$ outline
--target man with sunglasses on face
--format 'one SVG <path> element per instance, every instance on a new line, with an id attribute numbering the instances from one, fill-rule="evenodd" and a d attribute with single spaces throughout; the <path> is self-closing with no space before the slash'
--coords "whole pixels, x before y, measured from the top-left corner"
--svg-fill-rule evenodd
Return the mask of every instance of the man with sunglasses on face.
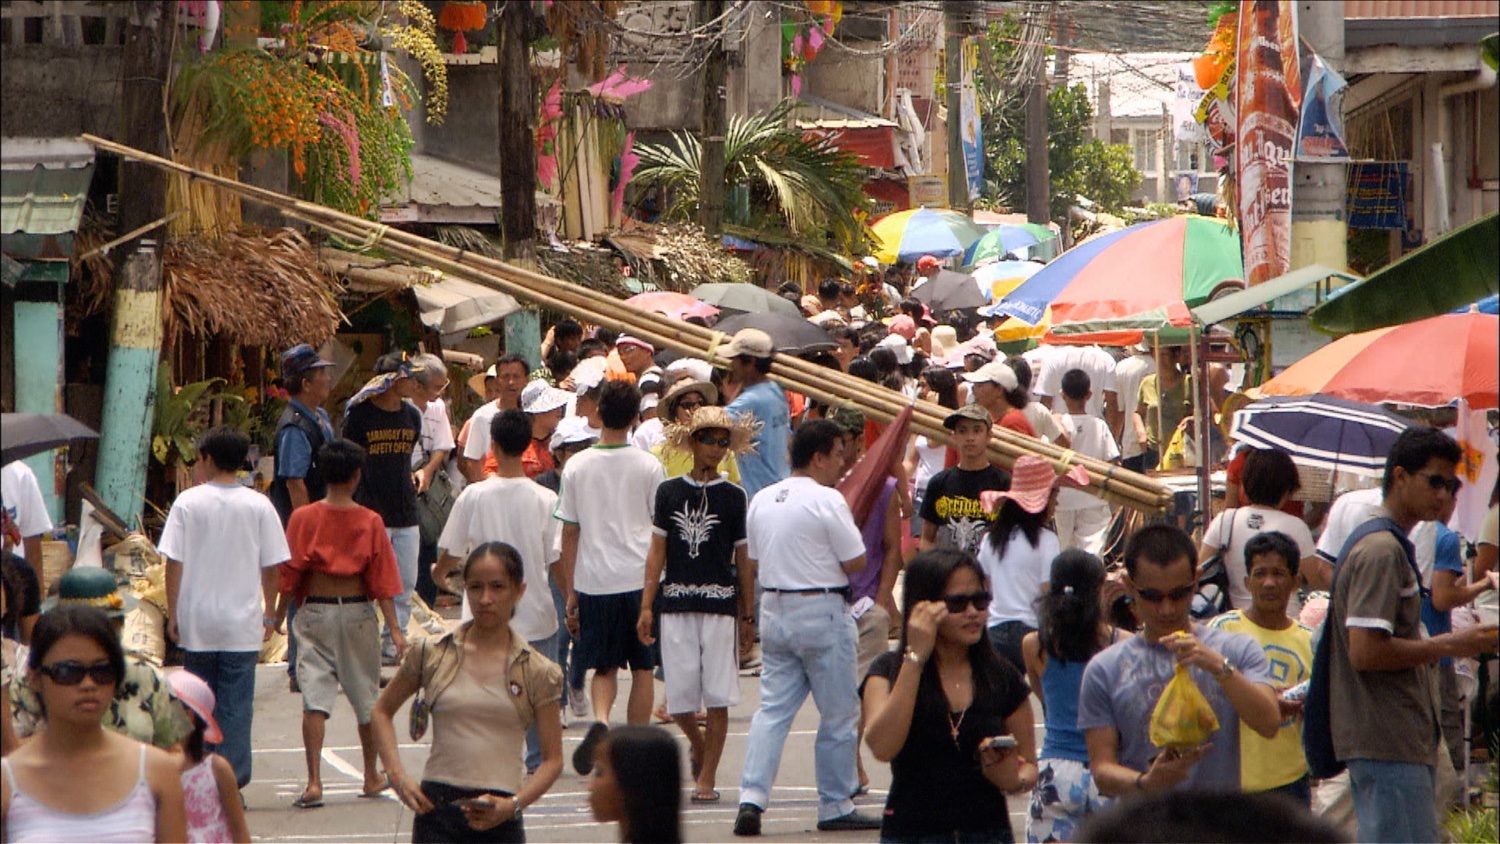
<path id="1" fill-rule="evenodd" d="M 1329 636 L 1329 720 L 1335 757 L 1347 764 L 1360 841 L 1437 841 L 1435 770 L 1441 737 L 1435 674 L 1430 667 L 1444 657 L 1471 657 L 1496 647 L 1497 625 L 1491 624 L 1425 637 L 1420 616 L 1424 588 L 1407 534 L 1418 521 L 1438 519 L 1459 486 L 1454 470 L 1463 453 L 1459 445 L 1436 428 L 1420 426 L 1403 431 L 1388 456 L 1382 485 L 1383 505 L 1373 521 L 1357 529 L 1346 544 L 1334 569 L 1332 596 L 1323 635 Z"/>
<path id="2" fill-rule="evenodd" d="M 1264 651 L 1251 637 L 1194 624 L 1189 614 L 1196 587 L 1197 553 L 1191 537 L 1175 526 L 1158 524 L 1145 527 L 1130 538 L 1125 548 L 1126 588 L 1144 628 L 1139 635 L 1102 651 L 1085 667 L 1078 705 L 1077 727 L 1084 731 L 1092 775 L 1102 796 L 1117 798 L 1138 792 L 1180 789 L 1235 791 L 1241 790 L 1240 721 L 1266 739 L 1275 736 L 1282 721 Z M 1155 706 L 1179 664 L 1188 668 L 1191 677 L 1214 711 L 1220 725 L 1200 747 L 1186 751 L 1160 750 L 1149 740 L 1149 726 Z"/>

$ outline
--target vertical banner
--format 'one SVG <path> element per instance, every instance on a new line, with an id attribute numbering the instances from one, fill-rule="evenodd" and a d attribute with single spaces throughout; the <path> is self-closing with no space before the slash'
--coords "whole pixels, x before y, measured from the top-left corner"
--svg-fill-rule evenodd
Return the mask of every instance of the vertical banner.
<path id="1" fill-rule="evenodd" d="M 974 81 L 974 73 L 978 60 L 978 45 L 976 39 L 964 38 L 960 95 L 961 113 L 959 125 L 960 126 L 969 200 L 973 201 L 981 195 L 983 190 L 984 154 L 978 99 Z"/>
<path id="2" fill-rule="evenodd" d="M 1292 185 L 1291 166 L 1302 91 L 1298 53 L 1295 3 L 1290 0 L 1241 0 L 1239 15 L 1236 92 L 1237 126 L 1235 152 L 1243 256 L 1247 284 L 1256 285 L 1290 270 Z"/>
<path id="3" fill-rule="evenodd" d="M 1494 488 L 1500 469 L 1497 460 L 1497 425 L 1500 421 L 1496 410 L 1473 410 L 1464 399 L 1458 402 L 1456 428 L 1447 430 L 1463 449 L 1463 456 L 1457 468 L 1457 476 L 1465 483 L 1458 493 L 1455 511 L 1448 523 L 1449 527 L 1467 537 L 1476 536 L 1488 509 L 1490 493 Z"/>
<path id="4" fill-rule="evenodd" d="M 1305 91 L 1302 102 L 1295 153 L 1296 161 L 1319 162 L 1347 162 L 1350 157 L 1344 138 L 1341 100 L 1348 85 L 1344 78 L 1331 68 L 1318 56 L 1310 52 L 1310 59 L 1304 66 Z"/>

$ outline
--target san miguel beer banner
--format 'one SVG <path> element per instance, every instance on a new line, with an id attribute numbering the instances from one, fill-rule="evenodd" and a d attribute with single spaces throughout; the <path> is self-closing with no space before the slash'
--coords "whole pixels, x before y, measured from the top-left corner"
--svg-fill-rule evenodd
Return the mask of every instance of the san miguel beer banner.
<path id="1" fill-rule="evenodd" d="M 1242 243 L 1247 285 L 1256 285 L 1290 270 L 1292 185 L 1291 170 L 1302 89 L 1297 40 L 1296 6 L 1291 0 L 1242 0 L 1239 12 L 1236 91 L 1237 126 L 1235 152 Z"/>

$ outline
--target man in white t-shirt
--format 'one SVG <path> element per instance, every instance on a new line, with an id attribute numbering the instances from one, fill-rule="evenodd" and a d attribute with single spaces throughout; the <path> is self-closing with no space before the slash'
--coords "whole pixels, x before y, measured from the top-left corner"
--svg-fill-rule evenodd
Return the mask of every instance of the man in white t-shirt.
<path id="1" fill-rule="evenodd" d="M 628 435 L 640 405 L 640 391 L 627 381 L 607 381 L 599 388 L 598 413 L 603 426 L 598 444 L 569 459 L 562 472 L 560 496 L 555 515 L 562 522 L 560 567 L 569 632 L 578 639 L 574 657 L 586 669 L 594 669 L 590 693 L 595 719 L 573 757 L 574 768 L 582 775 L 592 771 L 594 749 L 604 736 L 617 693 L 617 674 L 624 667 L 632 672 L 626 715 L 629 724 L 648 724 L 653 700 L 654 653 L 636 637 L 647 557 L 653 533 L 655 489 L 666 478 L 661 462 L 653 455 L 628 444 Z"/>
<path id="2" fill-rule="evenodd" d="M 184 667 L 207 682 L 216 695 L 214 716 L 224 736 L 216 749 L 232 766 L 241 789 L 251 779 L 251 730 L 255 691 L 255 670 L 262 644 L 276 628 L 275 609 L 280 586 L 279 565 L 291 557 L 280 519 L 269 498 L 239 483 L 236 473 L 245 462 L 251 441 L 244 433 L 224 425 L 205 432 L 197 446 L 206 481 L 179 494 L 172 504 L 157 549 L 167 560 L 168 631 L 184 650 Z"/>
<path id="3" fill-rule="evenodd" d="M 1033 393 L 1042 404 L 1058 414 L 1068 412 L 1062 390 L 1062 378 L 1068 372 L 1075 369 L 1083 370 L 1090 379 L 1092 394 L 1086 404 L 1084 412 L 1101 419 L 1107 419 L 1105 411 L 1106 407 L 1118 401 L 1115 388 L 1115 374 L 1116 362 L 1113 356 L 1099 346 L 1054 345 L 1038 347 L 1035 351 L 1048 350 L 1036 360 L 1031 359 L 1032 351 L 1023 355 L 1036 369 L 1038 359 L 1042 365 L 1033 385 Z"/>
<path id="4" fill-rule="evenodd" d="M 489 434 L 490 422 L 500 411 L 520 407 L 520 395 L 527 381 L 530 370 L 529 363 L 520 354 L 507 354 L 500 357 L 494 365 L 496 398 L 475 410 L 467 424 L 468 434 L 459 463 L 468 482 L 477 482 L 485 476 L 483 466 L 490 449 Z"/>
<path id="5" fill-rule="evenodd" d="M 516 549 L 523 563 L 526 590 L 516 607 L 510 626 L 538 652 L 550 656 L 557 654 L 558 622 L 548 580 L 551 567 L 559 559 L 561 524 L 552 517 L 559 496 L 526 476 L 521 458 L 532 442 L 532 423 L 528 414 L 516 409 L 501 412 L 492 422 L 489 433 L 498 467 L 496 473 L 465 488 L 456 500 L 438 542 L 439 557 L 432 570 L 434 581 L 442 584 L 454 566 L 461 566 L 470 553 L 487 542 L 504 542 Z M 541 762 L 540 741 L 535 722 L 527 732 L 526 770 L 535 770 Z M 463 621 L 473 618 L 465 592 L 462 608 Z"/>
<path id="6" fill-rule="evenodd" d="M 1110 463 L 1119 463 L 1120 452 L 1104 419 L 1086 411 L 1086 407 L 1092 401 L 1091 376 L 1080 367 L 1066 371 L 1059 379 L 1059 390 L 1067 412 L 1059 419 L 1071 437 L 1072 449 L 1078 453 Z M 1054 518 L 1055 527 L 1061 549 L 1078 548 L 1097 556 L 1101 555 L 1113 514 L 1108 502 L 1080 489 L 1065 488 L 1059 491 Z"/>
<path id="7" fill-rule="evenodd" d="M 1106 406 L 1106 417 L 1122 453 L 1122 464 L 1127 468 L 1139 471 L 1142 450 L 1133 426 L 1139 399 L 1140 384 L 1148 376 L 1156 373 L 1157 365 L 1148 345 L 1144 342 L 1130 349 L 1130 355 L 1119 362 L 1114 369 L 1117 407 L 1112 411 Z"/>
<path id="8" fill-rule="evenodd" d="M 37 479 L 31 468 L 19 460 L 6 464 L 0 471 L 0 499 L 3 503 L 4 517 L 15 529 L 21 540 L 20 549 L 13 549 L 9 531 L 3 540 L 5 550 L 18 552 L 31 567 L 36 577 L 40 596 L 45 599 L 47 592 L 41 549 L 41 536 L 53 528 Z"/>
<path id="9" fill-rule="evenodd" d="M 818 829 L 822 831 L 879 829 L 881 819 L 856 812 L 852 799 L 859 786 L 856 765 L 859 706 L 856 674 L 856 624 L 848 610 L 849 574 L 865 568 L 864 541 L 844 497 L 833 487 L 842 473 L 846 433 L 831 420 L 804 422 L 793 435 L 791 450 L 792 477 L 764 488 L 752 499 L 747 516 L 748 563 L 740 572 L 741 591 L 750 594 L 758 579 L 763 592 L 760 615 L 762 655 L 761 702 L 750 727 L 740 789 L 741 801 L 733 832 L 742 836 L 758 836 L 791 722 L 811 692 L 820 715 L 815 747 L 815 768 L 819 796 Z"/>

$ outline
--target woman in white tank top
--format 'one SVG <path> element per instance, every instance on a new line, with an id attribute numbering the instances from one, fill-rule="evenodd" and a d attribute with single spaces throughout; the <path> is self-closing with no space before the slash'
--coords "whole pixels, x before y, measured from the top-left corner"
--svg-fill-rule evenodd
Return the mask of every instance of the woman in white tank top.
<path id="1" fill-rule="evenodd" d="M 123 650 L 106 615 L 88 606 L 63 604 L 44 613 L 33 633 L 28 680 L 37 690 L 47 718 L 47 728 L 0 762 L 0 817 L 7 842 L 60 841 L 119 842 L 184 841 L 186 834 L 181 788 L 177 766 L 167 754 L 104 729 L 101 722 L 124 668 Z"/>

